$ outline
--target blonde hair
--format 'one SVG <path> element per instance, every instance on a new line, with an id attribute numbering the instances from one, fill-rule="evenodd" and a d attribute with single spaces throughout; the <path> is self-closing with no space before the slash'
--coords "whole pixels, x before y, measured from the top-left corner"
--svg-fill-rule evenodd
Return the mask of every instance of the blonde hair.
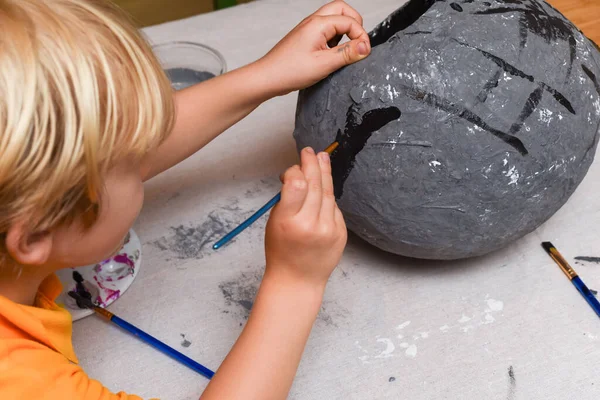
<path id="1" fill-rule="evenodd" d="M 32 230 L 43 230 L 51 228 L 98 204 L 102 189 L 102 176 L 111 165 L 126 157 L 140 157 L 159 144 L 170 131 L 174 118 L 172 92 L 169 82 L 149 46 L 126 16 L 109 2 L 95 0 L 0 0 L 0 184 L 0 240 L 14 221 L 27 219 Z"/>

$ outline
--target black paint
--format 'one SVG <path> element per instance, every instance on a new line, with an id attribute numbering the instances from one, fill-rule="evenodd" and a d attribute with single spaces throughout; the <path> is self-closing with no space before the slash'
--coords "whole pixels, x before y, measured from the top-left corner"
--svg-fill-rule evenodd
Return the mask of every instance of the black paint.
<path id="1" fill-rule="evenodd" d="M 413 24 L 435 4 L 437 0 L 410 0 L 409 2 L 392 14 L 391 14 L 386 23 L 383 23 L 377 26 L 370 34 L 371 47 L 375 47 L 386 42 L 398 32 L 407 28 Z"/>
<path id="2" fill-rule="evenodd" d="M 90 301 L 92 300 L 92 294 L 88 291 L 84 285 L 84 279 L 82 275 L 77 271 L 73 271 L 72 276 L 73 279 L 76 283 L 75 289 L 75 293 L 79 296 Z M 82 300 L 76 298 L 76 303 L 78 307 L 83 309 L 88 308 Z"/>
<path id="3" fill-rule="evenodd" d="M 502 75 L 502 70 L 498 69 L 496 72 L 486 83 L 484 86 L 483 90 L 479 93 L 477 97 L 479 101 L 483 103 L 487 100 L 488 95 L 490 94 L 493 89 L 498 87 L 499 83 L 500 76 Z"/>
<path id="4" fill-rule="evenodd" d="M 568 40 L 569 42 L 570 60 L 568 69 L 567 73 L 567 77 L 570 77 L 571 75 L 577 52 L 577 43 L 575 37 L 571 35 Z"/>
<path id="5" fill-rule="evenodd" d="M 600 257 L 581 256 L 577 256 L 579 257 L 575 257 L 576 260 L 595 263 L 600 263 Z"/>
<path id="6" fill-rule="evenodd" d="M 598 291 L 591 289 L 589 289 L 590 292 L 595 296 L 599 295 L 598 294 Z"/>
<path id="7" fill-rule="evenodd" d="M 599 95 L 600 95 L 600 83 L 595 75 L 589 68 L 582 64 L 582 68 L 584 72 L 589 78 L 593 83 Z"/>
<path id="8" fill-rule="evenodd" d="M 372 134 L 391 122 L 400 118 L 401 114 L 400 110 L 396 107 L 390 107 L 371 110 L 366 112 L 359 123 L 357 120 L 357 110 L 354 105 L 349 107 L 346 116 L 346 122 L 344 132 L 338 131 L 336 139 L 339 145 L 333 154 L 332 173 L 334 184 L 335 197 L 339 199 L 343 193 L 343 187 L 345 182 L 353 168 L 357 154 L 362 151 Z"/>
<path id="9" fill-rule="evenodd" d="M 540 85 L 537 89 L 532 92 L 526 102 L 517 120 L 511 127 L 509 134 L 515 134 L 519 132 L 523 126 L 525 121 L 530 117 L 533 112 L 538 106 L 542 99 L 544 88 Z"/>
<path id="10" fill-rule="evenodd" d="M 430 31 L 416 31 L 412 32 L 408 32 L 404 34 L 407 35 L 416 35 L 420 34 L 425 35 L 432 34 L 432 32 Z"/>
<path id="11" fill-rule="evenodd" d="M 440 97 L 434 94 L 406 86 L 399 86 L 408 97 L 447 112 L 452 115 L 464 119 L 497 137 L 518 151 L 522 155 L 527 155 L 528 151 L 520 139 L 494 128 L 489 125 L 480 117 L 473 112 L 446 99 Z"/>
<path id="12" fill-rule="evenodd" d="M 452 9 L 458 12 L 463 12 L 463 8 L 458 4 L 456 3 L 451 3 L 450 6 Z"/>
<path id="13" fill-rule="evenodd" d="M 559 13 L 554 9 L 548 5 L 546 5 L 557 13 L 557 15 L 550 15 L 542 3 L 535 0 L 524 2 L 517 0 L 495 0 L 499 3 L 512 6 L 506 6 L 475 12 L 476 15 L 488 15 L 510 13 L 519 13 L 519 23 L 520 27 L 519 31 L 521 48 L 525 47 L 529 33 L 539 36 L 549 43 L 556 43 L 558 39 L 567 40 L 574 35 L 575 27 Z"/>
<path id="14" fill-rule="evenodd" d="M 396 378 L 392 376 L 392 378 L 391 376 L 388 380 L 388 382 L 393 382 L 397 379 Z"/>
<path id="15" fill-rule="evenodd" d="M 561 93 L 547 84 L 541 81 L 537 81 L 533 76 L 528 74 L 509 63 L 505 60 L 486 51 L 459 41 L 455 39 L 453 40 L 462 46 L 473 49 L 481 53 L 486 58 L 493 62 L 509 74 L 529 81 L 530 82 L 539 84 L 554 97 L 557 102 L 567 109 L 570 113 L 575 115 L 576 113 L 570 101 Z"/>

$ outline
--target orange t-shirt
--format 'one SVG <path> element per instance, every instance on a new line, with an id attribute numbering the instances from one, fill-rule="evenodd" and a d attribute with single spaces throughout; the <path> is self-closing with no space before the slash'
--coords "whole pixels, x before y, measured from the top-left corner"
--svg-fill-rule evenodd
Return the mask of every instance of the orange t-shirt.
<path id="1" fill-rule="evenodd" d="M 62 290 L 62 286 L 57 276 L 52 275 L 43 282 L 37 294 L 34 307 L 17 304 L 0 295 L 0 399 L 7 400 L 140 400 L 138 396 L 129 396 L 123 393 L 113 394 L 98 381 L 90 379 L 78 364 L 72 345 L 72 322 L 70 314 L 56 304 L 55 300 Z"/>

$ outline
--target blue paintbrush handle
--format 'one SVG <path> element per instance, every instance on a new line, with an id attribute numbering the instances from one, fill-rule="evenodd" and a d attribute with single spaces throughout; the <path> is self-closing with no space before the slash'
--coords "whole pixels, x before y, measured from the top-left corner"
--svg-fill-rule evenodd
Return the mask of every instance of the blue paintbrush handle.
<path id="1" fill-rule="evenodd" d="M 216 250 L 220 248 L 231 240 L 238 235 L 271 209 L 281 200 L 281 192 L 280 192 L 275 196 L 268 202 L 250 217 L 213 245 L 213 249 Z"/>
<path id="2" fill-rule="evenodd" d="M 595 312 L 600 318 L 600 303 L 593 293 L 589 289 L 577 275 L 571 281 Z"/>
<path id="3" fill-rule="evenodd" d="M 169 346 L 120 318 L 113 315 L 110 320 L 117 325 L 139 338 L 143 341 L 160 351 L 166 354 L 195 371 L 209 379 L 213 378 L 214 372 L 203 366 L 195 361 Z"/>

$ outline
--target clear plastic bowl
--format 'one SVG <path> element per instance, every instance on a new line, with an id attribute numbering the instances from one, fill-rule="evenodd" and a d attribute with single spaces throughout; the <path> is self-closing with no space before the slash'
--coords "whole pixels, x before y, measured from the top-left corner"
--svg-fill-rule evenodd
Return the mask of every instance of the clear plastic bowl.
<path id="1" fill-rule="evenodd" d="M 160 44 L 153 46 L 153 50 L 171 81 L 172 87 L 176 90 L 180 90 L 226 72 L 226 62 L 222 55 L 217 51 L 207 46 L 198 43 L 178 41 Z"/>

